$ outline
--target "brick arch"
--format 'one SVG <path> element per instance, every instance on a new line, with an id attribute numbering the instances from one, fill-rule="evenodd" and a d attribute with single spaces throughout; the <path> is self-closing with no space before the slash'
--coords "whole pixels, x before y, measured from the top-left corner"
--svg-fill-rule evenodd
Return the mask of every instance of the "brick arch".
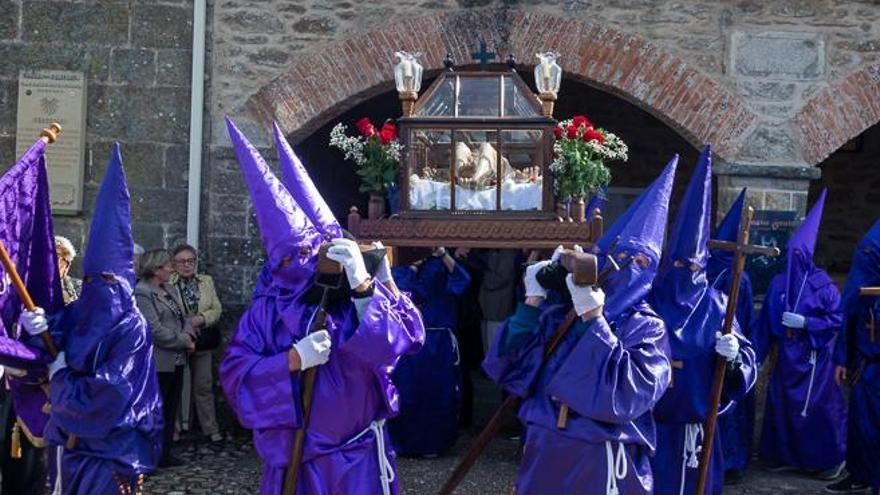
<path id="1" fill-rule="evenodd" d="M 796 114 L 793 121 L 795 136 L 808 162 L 812 164 L 820 163 L 846 142 L 880 121 L 880 60 L 855 71 L 826 87 L 811 97 Z"/>
<path id="2" fill-rule="evenodd" d="M 732 160 L 756 116 L 741 98 L 669 51 L 643 38 L 612 27 L 547 14 L 501 9 L 480 9 L 413 19 L 396 23 L 328 45 L 299 59 L 280 76 L 258 91 L 248 102 L 248 110 L 264 125 L 274 118 L 296 140 L 301 139 L 340 113 L 373 96 L 392 89 L 393 52 L 400 49 L 421 51 L 426 72 L 442 70 L 444 57 L 448 52 L 458 61 L 469 61 L 475 40 L 483 39 L 499 53 L 498 61 L 512 53 L 527 65 L 533 64 L 534 53 L 551 49 L 559 52 L 566 75 L 628 100 L 664 121 L 697 147 L 710 142 L 721 159 Z"/>

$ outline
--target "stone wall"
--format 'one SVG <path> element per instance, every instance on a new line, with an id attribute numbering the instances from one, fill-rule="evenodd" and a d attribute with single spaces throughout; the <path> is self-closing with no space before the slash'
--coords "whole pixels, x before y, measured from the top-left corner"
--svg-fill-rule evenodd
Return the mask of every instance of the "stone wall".
<path id="1" fill-rule="evenodd" d="M 246 297 L 253 272 L 250 264 L 262 255 L 245 193 L 230 153 L 222 118 L 228 112 L 261 146 L 269 146 L 268 122 L 275 117 L 293 140 L 312 150 L 306 163 L 317 176 L 334 176 L 326 168 L 339 165 L 314 151 L 325 126 L 392 89 L 391 76 L 394 50 L 405 48 L 423 51 L 428 72 L 439 69 L 447 51 L 461 63 L 469 63 L 469 51 L 482 38 L 501 61 L 512 52 L 528 72 L 535 50 L 553 48 L 561 52 L 568 86 L 589 85 L 620 97 L 670 126 L 690 144 L 688 154 L 708 140 L 721 154 L 718 166 L 718 211 L 725 212 L 742 186 L 750 187 L 750 203 L 760 209 L 792 209 L 804 212 L 810 182 L 822 174 L 814 165 L 852 137 L 880 119 L 880 107 L 865 96 L 880 93 L 880 7 L 873 2 L 780 0 L 760 2 L 634 0 L 517 2 L 495 1 L 296 2 L 236 0 L 216 5 L 213 11 L 212 78 L 210 93 L 212 158 L 207 171 L 206 223 L 202 232 L 214 263 L 230 276 L 229 298 Z M 614 111 L 601 107 L 580 109 L 598 121 L 613 120 Z M 635 147 L 662 148 L 666 143 L 635 135 Z M 240 251 L 236 254 L 217 252 L 228 247 Z M 560 94 L 560 109 L 568 95 Z"/>
<path id="2" fill-rule="evenodd" d="M 55 233 L 70 237 L 76 247 L 81 249 L 87 236 L 96 191 L 105 167 L 113 141 L 121 141 L 124 163 L 131 189 L 135 239 L 147 249 L 168 246 L 185 238 L 190 96 L 192 2 L 184 0 L 152 1 L 62 1 L 0 0 L 0 163 L 11 164 L 14 160 L 18 74 L 21 69 L 32 68 L 82 71 L 86 74 L 88 95 L 84 211 L 78 216 L 55 216 Z M 80 259 L 76 259 L 73 273 L 79 273 Z"/>

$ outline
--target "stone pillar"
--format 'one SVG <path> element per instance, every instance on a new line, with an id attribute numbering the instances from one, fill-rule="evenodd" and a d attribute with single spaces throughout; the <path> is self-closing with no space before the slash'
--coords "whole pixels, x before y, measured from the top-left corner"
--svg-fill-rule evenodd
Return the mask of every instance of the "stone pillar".
<path id="1" fill-rule="evenodd" d="M 720 221 L 744 187 L 748 187 L 747 200 L 757 210 L 786 210 L 797 211 L 802 217 L 806 212 L 809 181 L 819 179 L 822 170 L 817 167 L 766 165 L 755 165 L 731 163 L 717 165 L 713 172 L 718 181 L 716 221 Z"/>

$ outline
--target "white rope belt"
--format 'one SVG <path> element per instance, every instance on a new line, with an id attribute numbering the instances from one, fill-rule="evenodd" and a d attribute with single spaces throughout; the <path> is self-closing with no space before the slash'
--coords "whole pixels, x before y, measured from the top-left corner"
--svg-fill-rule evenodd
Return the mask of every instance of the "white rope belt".
<path id="1" fill-rule="evenodd" d="M 816 350 L 812 350 L 810 355 L 809 362 L 811 365 L 811 372 L 809 384 L 806 398 L 803 409 L 801 413 L 801 417 L 807 417 L 807 412 L 811 397 L 812 389 L 814 384 L 815 374 L 817 363 L 817 354 Z"/>
<path id="2" fill-rule="evenodd" d="M 61 495 L 63 490 L 62 483 L 62 459 L 64 447 L 60 446 L 55 446 L 56 456 L 56 476 L 55 483 L 53 488 L 52 495 Z"/>
<path id="3" fill-rule="evenodd" d="M 606 495 L 619 495 L 619 490 L 617 484 L 617 480 L 624 480 L 627 476 L 628 466 L 624 444 L 617 441 L 618 447 L 616 457 L 613 449 L 611 440 L 604 443 L 606 448 L 607 466 Z"/>
<path id="4" fill-rule="evenodd" d="M 384 434 L 385 419 L 382 419 L 377 421 L 373 421 L 368 427 L 348 441 L 345 445 L 351 444 L 368 434 L 373 433 L 376 439 L 376 443 L 379 467 L 379 476 L 383 495 L 391 495 L 391 486 L 395 478 L 395 474 L 393 466 L 387 456 Z"/>
<path id="5" fill-rule="evenodd" d="M 702 441 L 704 437 L 703 425 L 699 423 L 695 424 L 686 424 L 684 442 L 682 455 L 683 459 L 681 474 L 680 490 L 679 494 L 683 495 L 685 491 L 686 481 L 686 470 L 699 468 L 699 455 L 702 449 Z"/>

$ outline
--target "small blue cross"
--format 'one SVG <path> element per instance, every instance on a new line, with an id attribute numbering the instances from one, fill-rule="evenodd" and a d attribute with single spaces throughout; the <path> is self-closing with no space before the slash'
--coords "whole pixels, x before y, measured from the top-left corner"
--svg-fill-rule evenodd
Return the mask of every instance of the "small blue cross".
<path id="1" fill-rule="evenodd" d="M 485 71 L 488 67 L 488 62 L 496 58 L 496 54 L 492 52 L 486 52 L 487 47 L 485 41 L 480 41 L 479 48 L 479 52 L 472 52 L 472 56 L 473 60 L 479 61 L 480 70 Z"/>

